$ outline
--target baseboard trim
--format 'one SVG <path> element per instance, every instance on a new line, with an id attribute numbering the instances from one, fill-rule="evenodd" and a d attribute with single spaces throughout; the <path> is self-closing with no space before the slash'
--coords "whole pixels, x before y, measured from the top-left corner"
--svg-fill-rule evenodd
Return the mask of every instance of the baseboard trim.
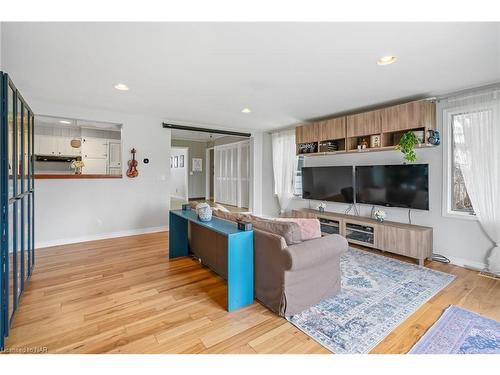
<path id="1" fill-rule="evenodd" d="M 169 230 L 169 226 L 162 226 L 158 227 L 141 228 L 123 231 L 112 232 L 74 238 L 68 238 L 49 241 L 36 242 L 36 249 L 51 247 L 84 242 L 106 239 L 122 237 L 143 234 L 165 231 Z"/>
<path id="2" fill-rule="evenodd" d="M 448 255 L 446 254 L 441 254 L 445 256 L 449 259 L 451 264 L 465 268 L 470 269 L 475 269 L 479 271 L 482 270 L 486 269 L 486 265 L 485 263 L 473 261 Z"/>

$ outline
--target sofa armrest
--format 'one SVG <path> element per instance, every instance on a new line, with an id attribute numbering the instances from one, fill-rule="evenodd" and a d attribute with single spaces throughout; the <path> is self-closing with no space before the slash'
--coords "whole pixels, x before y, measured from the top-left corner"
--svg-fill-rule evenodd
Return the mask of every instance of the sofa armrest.
<path id="1" fill-rule="evenodd" d="M 348 247 L 347 240 L 342 236 L 335 234 L 303 242 L 299 244 L 288 246 L 286 250 L 289 254 L 290 264 L 287 270 L 290 271 L 312 267 L 317 264 L 320 264 L 332 257 L 340 256 L 343 253 L 347 251 Z"/>

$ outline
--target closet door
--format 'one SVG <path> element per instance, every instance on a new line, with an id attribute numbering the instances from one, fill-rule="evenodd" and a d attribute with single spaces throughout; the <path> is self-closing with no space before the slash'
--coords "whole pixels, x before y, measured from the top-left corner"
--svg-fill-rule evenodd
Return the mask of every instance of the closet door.
<path id="1" fill-rule="evenodd" d="M 250 172 L 249 174 L 250 149 L 248 141 L 245 141 L 226 145 L 214 147 L 215 163 L 215 182 L 214 186 L 215 196 L 214 198 L 216 202 L 240 207 L 248 207 L 249 203 L 249 188 Z"/>

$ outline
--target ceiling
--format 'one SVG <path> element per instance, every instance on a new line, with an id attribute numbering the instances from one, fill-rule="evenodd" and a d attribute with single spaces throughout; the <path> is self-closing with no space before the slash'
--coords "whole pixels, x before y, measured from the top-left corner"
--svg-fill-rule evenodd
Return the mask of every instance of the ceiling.
<path id="1" fill-rule="evenodd" d="M 304 120 L 409 97 L 441 93 L 500 81 L 500 23 L 49 23 L 42 23 L 2 23 L 2 57 L 5 70 L 10 73 L 24 97 L 67 104 L 156 116 L 170 122 L 240 130 L 269 130 L 294 124 Z M 377 59 L 385 55 L 396 55 L 399 59 L 392 66 L 377 66 Z M 124 83 L 130 87 L 129 91 L 114 90 L 115 83 Z M 253 112 L 245 114 L 240 111 L 247 106 Z"/>

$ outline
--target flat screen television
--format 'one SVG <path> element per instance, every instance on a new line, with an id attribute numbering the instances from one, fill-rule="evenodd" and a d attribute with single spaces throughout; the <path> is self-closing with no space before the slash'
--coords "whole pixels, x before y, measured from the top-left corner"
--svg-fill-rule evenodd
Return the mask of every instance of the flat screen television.
<path id="1" fill-rule="evenodd" d="M 310 199 L 336 202 L 347 203 L 353 203 L 354 192 L 353 183 L 353 170 L 352 166 L 330 166 L 328 167 L 306 167 L 302 168 L 302 197 L 305 199 Z"/>
<path id="2" fill-rule="evenodd" d="M 356 202 L 361 203 L 391 207 L 397 207 L 428 210 L 429 208 L 428 173 L 428 164 L 414 164 L 410 165 L 388 165 L 366 166 L 357 166 L 355 175 L 356 193 Z"/>

